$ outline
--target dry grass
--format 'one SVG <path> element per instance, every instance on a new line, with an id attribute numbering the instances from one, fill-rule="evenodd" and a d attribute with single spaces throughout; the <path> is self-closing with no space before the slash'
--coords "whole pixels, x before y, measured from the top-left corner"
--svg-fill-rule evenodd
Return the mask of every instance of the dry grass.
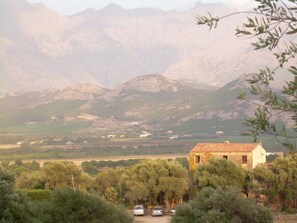
<path id="1" fill-rule="evenodd" d="M 121 160 L 138 159 L 148 159 L 152 160 L 161 159 L 173 159 L 180 157 L 188 157 L 188 154 L 163 154 L 159 155 L 140 155 L 120 156 L 114 156 L 94 157 L 89 158 L 69 159 L 50 159 L 34 160 L 37 161 L 42 167 L 45 162 L 63 162 L 63 161 L 68 162 L 72 162 L 76 165 L 80 167 L 83 162 L 88 161 L 94 160 L 97 161 L 117 161 Z M 23 162 L 32 162 L 32 160 L 23 160 Z"/>
<path id="2" fill-rule="evenodd" d="M 21 147 L 21 145 L 11 144 L 0 144 L 0 149 L 17 149 Z"/>

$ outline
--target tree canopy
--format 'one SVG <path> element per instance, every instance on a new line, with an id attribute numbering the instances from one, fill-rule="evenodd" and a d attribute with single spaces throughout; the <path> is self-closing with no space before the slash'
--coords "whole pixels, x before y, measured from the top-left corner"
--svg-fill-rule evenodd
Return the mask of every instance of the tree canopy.
<path id="1" fill-rule="evenodd" d="M 200 190 L 206 187 L 219 188 L 225 188 L 228 186 L 232 186 L 240 188 L 243 188 L 245 181 L 246 173 L 244 169 L 237 166 L 234 162 L 223 159 L 211 159 L 208 164 L 202 165 L 197 168 L 193 174 L 194 185 Z"/>
<path id="2" fill-rule="evenodd" d="M 297 208 L 297 154 L 293 154 L 287 156 L 283 158 L 278 158 L 273 161 L 267 168 L 262 166 L 257 166 L 253 171 L 255 178 L 260 185 L 261 192 L 267 195 L 271 202 L 275 204 L 279 204 L 280 210 L 285 210 L 291 207 Z"/>
<path id="3" fill-rule="evenodd" d="M 49 190 L 23 190 L 16 192 L 14 189 L 14 176 L 2 167 L 0 167 L 0 223 L 20 222 L 21 223 L 42 222 L 46 223 L 83 222 L 103 223 L 107 222 L 122 223 L 132 223 L 133 219 L 124 208 L 109 203 L 99 196 L 98 194 L 79 191 L 80 190 L 63 189 L 51 191 Z M 26 196 L 27 193 L 30 196 Z"/>
<path id="4" fill-rule="evenodd" d="M 61 189 L 65 188 L 70 187 L 74 189 L 77 187 L 81 180 L 80 180 L 82 173 L 80 169 L 73 163 L 69 162 L 49 162 L 45 164 L 43 168 L 45 184 L 45 187 L 49 189 L 59 188 Z"/>
<path id="5" fill-rule="evenodd" d="M 79 222 L 83 222 L 104 223 L 108 222 L 119 223 L 132 223 L 133 221 L 131 216 L 124 210 L 120 208 L 108 203 L 101 198 L 96 194 L 91 194 L 75 190 L 65 189 L 67 190 L 58 190 L 53 192 L 52 198 L 49 202 L 45 203 L 39 211 L 40 215 L 37 217 L 43 221 L 41 222 L 50 223 Z"/>
<path id="6" fill-rule="evenodd" d="M 209 187 L 205 187 L 198 193 L 194 200 L 192 200 L 188 203 L 183 203 L 177 207 L 176 214 L 173 218 L 173 223 L 215 223 L 219 222 L 224 223 L 268 223 L 272 222 L 272 217 L 268 209 L 256 205 L 252 202 L 246 198 L 242 197 L 237 189 L 232 188 L 220 189 L 222 188 L 214 189 Z"/>
<path id="7" fill-rule="evenodd" d="M 159 160 L 144 160 L 128 169 L 122 176 L 119 183 L 121 191 L 124 195 L 125 199 L 133 203 L 141 201 L 149 202 L 151 204 L 155 204 L 162 201 L 159 199 L 162 199 L 169 204 L 179 201 L 188 189 L 187 170 L 181 166 L 181 164 L 175 161 Z"/>
<path id="8" fill-rule="evenodd" d="M 4 169 L 0 167 L 0 222 L 2 223 L 13 222 L 18 222 L 23 223 L 30 222 L 32 221 L 31 214 L 31 213 L 27 199 L 24 195 L 14 192 L 13 188 L 14 184 L 14 176 Z"/>
<path id="9" fill-rule="evenodd" d="M 117 202 L 120 198 L 120 190 L 119 183 L 121 176 L 124 172 L 124 168 L 110 168 L 98 174 L 95 180 L 94 184 L 94 188 L 104 196 L 106 200 L 113 202 Z"/>

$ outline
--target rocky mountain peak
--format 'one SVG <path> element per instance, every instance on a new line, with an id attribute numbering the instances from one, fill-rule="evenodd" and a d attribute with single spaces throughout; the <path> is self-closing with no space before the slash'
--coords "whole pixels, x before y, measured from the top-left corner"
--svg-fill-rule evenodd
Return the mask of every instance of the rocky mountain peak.
<path id="1" fill-rule="evenodd" d="M 115 3 L 111 3 L 109 4 L 102 9 L 104 10 L 123 10 L 123 8 L 117 4 Z"/>
<path id="2" fill-rule="evenodd" d="M 125 11 L 125 9 L 118 5 L 114 3 L 111 3 L 109 4 L 100 10 L 99 11 L 99 12 L 107 15 L 112 15 L 110 16 L 116 15 L 120 13 Z"/>
<path id="3" fill-rule="evenodd" d="M 68 90 L 73 90 L 84 93 L 91 93 L 98 94 L 100 93 L 105 89 L 97 85 L 89 83 L 81 83 L 83 84 L 79 84 L 71 86 L 65 89 Z"/>
<path id="4" fill-rule="evenodd" d="M 68 87 L 67 88 L 56 92 L 55 97 L 53 97 L 57 100 L 89 100 L 93 99 L 100 94 L 106 91 L 107 89 L 100 87 L 100 86 L 88 83 L 83 83 L 85 84 L 79 84 Z"/>
<path id="5" fill-rule="evenodd" d="M 140 76 L 142 77 L 137 77 L 131 80 L 124 83 L 119 87 L 121 91 L 126 91 L 130 90 L 146 92 L 155 93 L 163 91 L 169 91 L 176 92 L 179 90 L 179 86 L 178 82 L 170 79 L 158 74 L 149 74 L 151 75 Z"/>
<path id="6" fill-rule="evenodd" d="M 255 68 L 264 64 L 269 67 L 271 63 L 271 57 L 247 49 L 251 40 L 239 41 L 234 35 L 234 27 L 244 21 L 244 15 L 226 21 L 215 30 L 208 32 L 206 27 L 195 25 L 195 17 L 199 14 L 204 15 L 209 11 L 215 15 L 222 15 L 227 14 L 225 8 L 220 4 L 213 4 L 197 3 L 195 7 L 184 11 L 164 11 L 150 8 L 136 9 L 125 9 L 116 4 L 110 4 L 101 10 L 88 9 L 80 13 L 70 16 L 59 15 L 41 4 L 32 4 L 24 0 L 0 0 L 0 14 L 1 70 L 0 94 L 13 91 L 23 91 L 40 90 L 50 88 L 60 88 L 78 83 L 98 83 L 106 87 L 113 87 L 141 74 L 159 73 L 172 79 L 185 81 L 199 85 L 221 87 L 228 82 L 237 78 L 239 74 L 246 72 L 253 72 Z M 171 83 L 159 85 L 160 79 L 151 78 L 151 85 L 145 87 L 148 91 L 175 90 Z M 234 11 L 226 7 L 230 12 Z"/>

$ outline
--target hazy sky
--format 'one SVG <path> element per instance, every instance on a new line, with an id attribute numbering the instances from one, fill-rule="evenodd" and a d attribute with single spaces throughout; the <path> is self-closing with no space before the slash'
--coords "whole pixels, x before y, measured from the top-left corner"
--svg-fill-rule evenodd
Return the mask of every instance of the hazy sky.
<path id="1" fill-rule="evenodd" d="M 148 7 L 159 8 L 165 10 L 173 10 L 171 9 L 182 10 L 187 9 L 193 6 L 198 0 L 27 0 L 28 2 L 35 3 L 41 2 L 53 10 L 60 14 L 67 15 L 74 14 L 87 8 L 93 8 L 98 9 L 102 8 L 112 2 L 113 2 L 127 9 L 130 8 Z M 250 7 L 254 0 L 200 0 L 200 2 L 207 2 L 211 3 L 220 2 L 227 4 L 232 4 L 238 6 L 244 6 Z"/>

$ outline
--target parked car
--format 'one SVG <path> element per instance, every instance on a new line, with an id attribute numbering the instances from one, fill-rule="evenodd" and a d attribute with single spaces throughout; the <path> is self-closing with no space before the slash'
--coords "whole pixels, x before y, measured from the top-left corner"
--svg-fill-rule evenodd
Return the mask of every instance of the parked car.
<path id="1" fill-rule="evenodd" d="M 174 208 L 170 210 L 170 215 L 173 216 L 174 216 L 176 212 Z"/>
<path id="2" fill-rule="evenodd" d="M 135 207 L 134 205 L 133 211 L 133 215 L 136 216 L 145 216 L 146 214 L 146 210 L 144 206 L 145 205 L 136 205 Z"/>
<path id="3" fill-rule="evenodd" d="M 164 211 L 162 206 L 155 206 L 152 210 L 152 216 L 163 216 L 164 215 Z"/>

